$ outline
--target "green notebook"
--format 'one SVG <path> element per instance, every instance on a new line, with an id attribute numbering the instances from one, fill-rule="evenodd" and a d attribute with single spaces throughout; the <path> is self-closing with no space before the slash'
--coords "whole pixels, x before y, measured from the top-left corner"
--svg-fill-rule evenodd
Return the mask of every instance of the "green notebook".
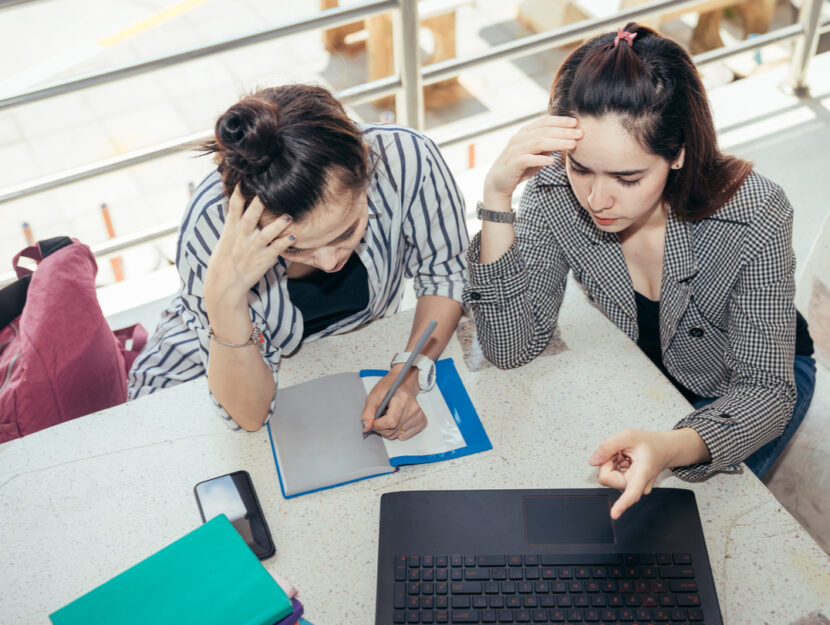
<path id="1" fill-rule="evenodd" d="M 184 625 L 188 624 L 209 625 L 272 625 L 292 612 L 291 601 L 262 565 L 224 515 L 220 515 L 153 555 L 50 615 L 53 625 Z"/>

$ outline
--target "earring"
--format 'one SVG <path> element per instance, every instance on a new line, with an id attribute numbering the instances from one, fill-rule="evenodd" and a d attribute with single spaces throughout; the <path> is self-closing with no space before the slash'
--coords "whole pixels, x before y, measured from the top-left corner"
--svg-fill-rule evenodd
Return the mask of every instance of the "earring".
<path id="1" fill-rule="evenodd" d="M 677 163 L 672 166 L 673 169 L 679 169 L 682 167 L 682 163 Z"/>

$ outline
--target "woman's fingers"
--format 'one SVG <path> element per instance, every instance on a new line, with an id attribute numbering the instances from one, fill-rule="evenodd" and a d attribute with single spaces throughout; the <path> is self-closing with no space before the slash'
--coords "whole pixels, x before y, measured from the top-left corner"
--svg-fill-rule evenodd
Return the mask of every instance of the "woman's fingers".
<path id="1" fill-rule="evenodd" d="M 245 199 L 241 191 L 240 185 L 237 184 L 229 201 L 227 217 L 227 222 L 236 222 L 241 218 L 244 211 Z"/>
<path id="2" fill-rule="evenodd" d="M 290 216 L 286 215 L 282 215 L 261 228 L 258 236 L 263 245 L 270 245 L 279 237 L 283 235 L 289 235 L 285 237 L 289 242 L 289 245 L 293 244 L 294 240 L 290 239 L 290 234 L 289 229 L 293 222 Z"/>
<path id="3" fill-rule="evenodd" d="M 240 219 L 240 223 L 245 225 L 251 231 L 257 228 L 262 215 L 265 209 L 264 205 L 256 195 L 252 200 Z"/>

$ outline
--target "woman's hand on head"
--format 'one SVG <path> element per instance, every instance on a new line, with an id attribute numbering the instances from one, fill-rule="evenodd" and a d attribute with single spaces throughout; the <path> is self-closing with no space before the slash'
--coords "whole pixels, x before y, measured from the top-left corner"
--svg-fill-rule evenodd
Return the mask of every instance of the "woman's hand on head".
<path id="1" fill-rule="evenodd" d="M 575 118 L 546 115 L 519 130 L 509 141 L 488 172 L 485 182 L 485 205 L 498 204 L 500 200 L 509 199 L 519 184 L 536 173 L 542 168 L 551 164 L 555 161 L 551 155 L 555 151 L 574 149 L 577 140 L 582 137 L 582 130 L 575 127 L 577 123 Z"/>
<path id="2" fill-rule="evenodd" d="M 426 427 L 427 419 L 416 399 L 419 389 L 417 382 L 417 370 L 413 368 L 412 373 L 399 387 L 391 399 L 384 415 L 376 420 L 374 418 L 376 412 L 397 377 L 401 365 L 395 367 L 379 381 L 368 395 L 361 418 L 364 425 L 364 431 L 373 430 L 388 439 L 406 440 L 417 434 Z"/>
<path id="3" fill-rule="evenodd" d="M 292 222 L 287 216 L 279 217 L 260 229 L 259 223 L 265 207 L 256 196 L 245 211 L 245 200 L 237 186 L 230 200 L 223 230 L 209 261 L 205 281 L 205 297 L 207 302 L 215 304 L 245 301 L 247 293 L 276 262 L 285 249 L 294 243 L 290 229 Z"/>
<path id="4" fill-rule="evenodd" d="M 611 518 L 618 519 L 624 511 L 640 500 L 641 496 L 650 494 L 659 475 L 665 469 L 680 466 L 685 466 L 710 461 L 708 448 L 701 437 L 694 429 L 687 427 L 668 431 L 623 430 L 601 442 L 589 460 L 590 465 L 599 467 L 597 476 L 600 484 L 620 490 L 622 494 L 611 508 Z"/>

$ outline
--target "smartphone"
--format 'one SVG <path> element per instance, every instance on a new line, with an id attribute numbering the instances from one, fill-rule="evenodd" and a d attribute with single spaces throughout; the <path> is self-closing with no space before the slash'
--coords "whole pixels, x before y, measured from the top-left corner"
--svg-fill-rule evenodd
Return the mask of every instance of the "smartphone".
<path id="1" fill-rule="evenodd" d="M 214 478 L 199 483 L 193 488 L 203 523 L 221 514 L 226 516 L 254 553 L 260 559 L 271 557 L 275 552 L 275 547 L 261 508 L 249 474 L 245 471 L 239 471 Z"/>

